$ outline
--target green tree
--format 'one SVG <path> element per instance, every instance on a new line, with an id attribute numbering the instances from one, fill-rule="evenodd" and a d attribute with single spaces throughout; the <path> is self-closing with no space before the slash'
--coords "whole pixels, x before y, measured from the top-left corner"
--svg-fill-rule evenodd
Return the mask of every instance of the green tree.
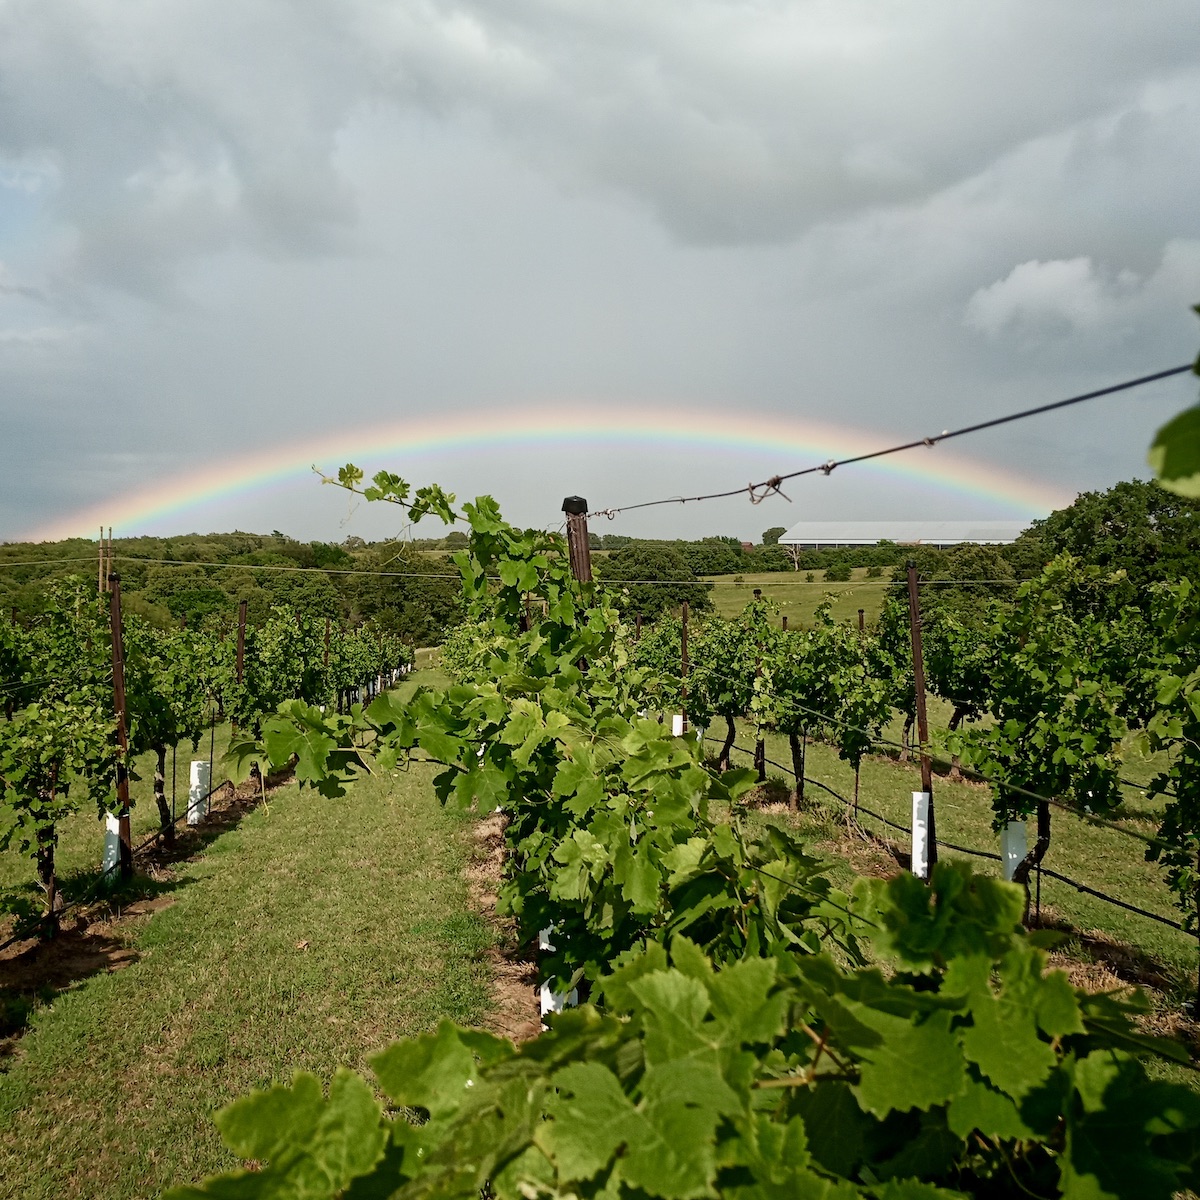
<path id="1" fill-rule="evenodd" d="M 762 537 L 762 546 L 773 546 L 778 544 L 781 537 L 787 531 L 785 527 L 773 527 L 763 532 Z"/>
<path id="2" fill-rule="evenodd" d="M 1116 484 L 1106 491 L 1082 493 L 1071 505 L 1034 524 L 1032 529 L 1051 557 L 1065 552 L 1110 574 L 1123 570 L 1127 583 L 1114 583 L 1110 593 L 1112 610 L 1128 602 L 1141 589 L 1155 582 L 1175 582 L 1184 577 L 1200 579 L 1200 501 L 1177 495 L 1152 482 L 1134 480 Z"/>
<path id="3" fill-rule="evenodd" d="M 831 617 L 831 602 L 827 597 L 818 607 L 811 627 L 804 630 L 770 632 L 752 707 L 763 721 L 788 737 L 796 785 L 792 805 L 798 808 L 804 801 L 806 748 L 810 734 L 819 733 L 838 746 L 839 756 L 855 770 L 857 778 L 862 758 L 868 752 L 890 715 L 888 682 L 873 675 L 872 639 Z"/>
<path id="4" fill-rule="evenodd" d="M 699 576 L 729 574 L 747 569 L 747 556 L 738 539 L 722 537 L 710 537 L 694 542 L 680 542 L 675 544 L 676 549 L 683 555 L 691 569 Z"/>
<path id="5" fill-rule="evenodd" d="M 615 551 L 606 560 L 596 560 L 594 567 L 598 578 L 612 590 L 614 604 L 621 613 L 631 618 L 639 614 L 646 620 L 654 620 L 664 612 L 677 611 L 685 600 L 693 612 L 704 612 L 711 608 L 708 587 L 700 581 L 681 552 L 667 547 L 641 544 Z"/>
<path id="6" fill-rule="evenodd" d="M 369 620 L 416 645 L 436 645 L 446 633 L 463 618 L 461 591 L 453 564 L 447 556 L 421 554 L 404 545 L 394 543 L 365 550 L 357 560 L 363 574 L 347 577 L 341 592 L 348 602 L 348 614 L 354 622 Z"/>

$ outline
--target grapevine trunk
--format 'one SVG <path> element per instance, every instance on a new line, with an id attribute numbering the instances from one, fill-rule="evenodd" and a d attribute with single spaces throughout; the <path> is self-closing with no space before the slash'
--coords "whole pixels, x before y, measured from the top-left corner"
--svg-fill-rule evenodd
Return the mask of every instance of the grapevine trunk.
<path id="1" fill-rule="evenodd" d="M 155 800 L 160 818 L 160 827 L 165 841 L 169 843 L 174 842 L 174 825 L 171 812 L 165 796 L 165 781 L 166 745 L 160 744 L 155 746 L 156 760 L 153 783 Z"/>
<path id="2" fill-rule="evenodd" d="M 1050 804 L 1040 800 L 1037 804 L 1037 837 L 1034 845 L 1014 871 L 1013 882 L 1022 885 L 1025 892 L 1024 923 L 1029 924 L 1031 897 L 1029 879 L 1032 870 L 1042 862 L 1049 848 L 1051 836 L 1051 825 Z"/>
<path id="3" fill-rule="evenodd" d="M 58 897 L 55 854 L 57 839 L 57 832 L 53 823 L 38 828 L 37 835 L 36 864 L 39 882 L 46 896 L 46 919 L 48 932 L 52 934 L 57 930 L 57 913 L 61 905 Z"/>
<path id="4" fill-rule="evenodd" d="M 788 736 L 791 753 L 795 783 L 791 807 L 794 811 L 798 810 L 804 800 L 805 788 L 804 780 L 806 752 L 806 739 L 792 731 Z"/>
<path id="5" fill-rule="evenodd" d="M 726 715 L 727 729 L 727 735 L 722 747 L 718 766 L 720 771 L 726 771 L 730 769 L 730 755 L 736 736 L 736 730 L 733 716 Z"/>

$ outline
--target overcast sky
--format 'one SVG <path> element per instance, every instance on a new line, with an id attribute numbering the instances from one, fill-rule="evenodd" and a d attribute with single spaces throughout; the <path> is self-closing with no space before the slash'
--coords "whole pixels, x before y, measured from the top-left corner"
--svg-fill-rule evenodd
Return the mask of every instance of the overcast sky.
<path id="1" fill-rule="evenodd" d="M 235 456 L 380 423 L 557 406 L 734 414 L 845 426 L 880 439 L 921 434 L 1188 361 L 1200 344 L 1200 116 L 1200 27 L 1195 0 L 943 2 L 640 0 L 0 0 L 0 538 L 18 538 L 71 513 Z M 562 495 L 578 491 L 598 506 L 737 484 L 812 462 L 790 445 L 768 453 L 578 444 L 388 458 L 416 483 L 437 479 L 464 496 L 490 490 L 520 523 L 555 524 Z M 955 452 L 1069 494 L 1140 474 L 1155 426 L 1196 396 L 1188 377 L 958 443 Z M 619 518 L 601 532 L 750 535 L 797 519 L 1027 515 L 1007 506 L 852 468 L 797 483 L 790 505 L 727 501 Z M 395 516 L 355 510 L 300 471 L 289 484 L 120 529 L 118 533 L 277 528 L 301 537 L 380 536 Z"/>

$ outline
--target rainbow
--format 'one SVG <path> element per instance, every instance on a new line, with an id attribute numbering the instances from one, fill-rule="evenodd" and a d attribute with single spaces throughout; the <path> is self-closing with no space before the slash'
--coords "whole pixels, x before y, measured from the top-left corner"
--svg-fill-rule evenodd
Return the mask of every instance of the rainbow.
<path id="1" fill-rule="evenodd" d="M 669 445 L 753 455 L 762 462 L 757 478 L 874 450 L 892 441 L 886 434 L 771 415 L 723 414 L 684 409 L 579 405 L 419 418 L 322 434 L 286 445 L 260 448 L 252 455 L 229 457 L 107 499 L 44 524 L 26 536 L 36 542 L 91 535 L 103 523 L 130 537 L 153 523 L 178 518 L 201 505 L 246 496 L 307 476 L 314 462 L 332 474 L 342 463 L 387 460 L 388 467 L 410 479 L 412 459 L 502 447 L 579 443 L 661 448 Z M 1073 495 L 1056 486 L 940 448 L 918 449 L 844 470 L 909 480 L 948 494 L 981 499 L 1021 517 L 1041 516 L 1073 500 Z M 597 497 L 604 505 L 655 499 L 662 490 L 649 482 L 646 494 Z M 697 479 L 697 491 L 740 485 L 732 470 L 728 477 Z"/>

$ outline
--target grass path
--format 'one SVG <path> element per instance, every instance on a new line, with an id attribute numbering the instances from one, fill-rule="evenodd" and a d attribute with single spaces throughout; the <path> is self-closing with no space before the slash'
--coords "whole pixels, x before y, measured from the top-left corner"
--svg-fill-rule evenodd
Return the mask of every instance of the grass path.
<path id="1" fill-rule="evenodd" d="M 483 958 L 494 934 L 469 906 L 463 872 L 468 850 L 466 820 L 442 810 L 431 792 L 431 768 L 419 767 L 389 780 L 368 781 L 342 800 L 328 800 L 288 785 L 176 870 L 168 908 L 121 924 L 116 935 L 134 952 L 129 966 L 82 979 L 35 1012 L 14 1056 L 0 1065 L 0 1196 L 34 1199 L 80 1196 L 101 1200 L 154 1196 L 161 1188 L 235 1165 L 221 1147 L 211 1120 L 212 1109 L 246 1091 L 308 1068 L 327 1078 L 339 1063 L 362 1067 L 368 1055 L 398 1037 L 430 1029 L 442 1016 L 477 1024 L 488 1010 L 490 972 Z"/>

